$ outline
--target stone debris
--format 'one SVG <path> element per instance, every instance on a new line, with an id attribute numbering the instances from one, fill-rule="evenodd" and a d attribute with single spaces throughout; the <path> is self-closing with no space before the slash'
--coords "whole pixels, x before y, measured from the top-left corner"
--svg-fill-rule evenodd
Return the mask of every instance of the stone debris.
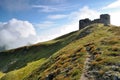
<path id="1" fill-rule="evenodd" d="M 99 55 L 99 57 L 102 53 L 101 48 L 93 48 L 93 44 L 89 44 L 91 43 L 84 45 L 84 48 L 85 46 L 87 53 L 88 51 L 88 56 L 90 57 L 87 57 L 86 62 L 85 60 L 83 74 L 81 76 L 80 80 L 120 80 L 120 64 L 119 63 L 115 64 L 109 64 L 108 62 L 107 66 L 110 66 L 112 71 L 108 71 L 104 73 L 101 75 L 99 72 L 100 68 L 98 67 L 93 66 L 92 67 L 91 62 L 95 60 L 97 58 L 94 56 Z M 116 74 L 117 73 L 119 74 Z"/>
<path id="2" fill-rule="evenodd" d="M 55 73 L 51 73 L 49 74 L 48 74 L 45 80 L 53 80 L 54 76 L 55 78 Z"/>

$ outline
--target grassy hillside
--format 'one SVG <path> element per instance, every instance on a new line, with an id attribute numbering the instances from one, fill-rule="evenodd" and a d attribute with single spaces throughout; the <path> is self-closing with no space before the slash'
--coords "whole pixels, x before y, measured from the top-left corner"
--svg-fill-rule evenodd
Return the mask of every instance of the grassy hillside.
<path id="1" fill-rule="evenodd" d="M 120 56 L 119 51 L 120 53 L 120 36 L 119 38 L 120 32 L 120 27 L 110 26 L 105 26 L 101 24 L 93 24 L 79 31 L 73 32 L 50 41 L 30 46 L 28 46 L 12 50 L 6 51 L 0 53 L 0 76 L 2 77 L 0 80 L 45 80 L 50 77 L 53 77 L 53 80 L 62 80 L 60 79 L 67 80 L 79 80 L 82 74 L 83 74 L 83 70 L 85 65 L 84 63 L 88 57 L 92 56 L 94 57 L 90 58 L 91 60 L 88 65 L 89 65 L 87 69 L 88 70 L 90 75 L 88 75 L 89 79 L 94 80 L 113 80 L 113 78 L 117 78 L 120 77 L 120 62 L 119 60 Z M 108 74 L 112 76 L 109 77 Z"/>
<path id="2" fill-rule="evenodd" d="M 0 52 L 0 78 L 1 76 L 2 78 L 2 80 L 13 80 L 13 77 L 16 80 L 20 80 L 24 78 L 24 77 L 30 73 L 35 69 L 38 67 L 53 54 L 71 42 L 77 39 L 79 36 L 78 32 L 72 32 L 72 33 L 65 35 L 63 35 L 67 37 L 62 38 L 62 36 L 58 38 L 60 38 L 61 39 L 57 39 L 57 38 L 53 40 L 41 43 L 36 44 L 31 46 L 27 46 L 16 49 L 6 51 L 2 52 Z M 3 76 L 4 73 L 4 77 L 2 77 Z"/>
<path id="3" fill-rule="evenodd" d="M 109 77 L 108 80 L 113 80 L 114 75 L 118 77 L 120 73 L 119 72 L 120 68 L 115 65 L 117 64 L 119 65 L 120 63 L 118 59 L 120 58 L 119 52 L 120 42 L 119 31 L 120 33 L 120 28 L 116 27 L 110 27 L 104 26 L 100 24 L 99 25 L 95 24 L 94 24 L 81 31 L 79 31 L 84 37 L 74 41 L 62 49 L 57 52 L 51 57 L 41 66 L 37 69 L 32 72 L 29 76 L 24 79 L 25 80 L 44 80 L 50 76 L 51 75 L 54 77 L 53 80 L 62 80 L 60 79 L 69 80 L 79 80 L 81 75 L 82 75 L 84 64 L 85 58 L 90 57 L 86 54 L 89 52 L 85 49 L 88 48 L 84 45 L 92 44 L 87 47 L 93 48 L 91 50 L 91 54 L 94 54 L 95 58 L 90 63 L 89 70 L 91 75 L 88 77 L 92 77 L 93 76 L 95 78 L 90 78 L 88 79 L 95 80 L 106 80 L 107 75 L 112 75 L 113 77 Z M 113 52 L 109 50 L 112 46 L 113 47 L 116 46 L 117 50 Z M 112 68 L 114 65 L 116 69 L 117 67 L 117 69 L 115 72 Z M 114 54 L 117 56 L 110 56 L 107 54 Z M 107 64 L 113 64 L 108 66 Z M 107 72 L 110 73 L 106 75 Z M 101 53 L 100 56 L 98 53 Z M 108 72 L 111 71 L 111 73 Z M 119 73 L 117 74 L 114 73 Z M 89 33 L 91 34 L 88 34 Z M 106 43 L 103 43 L 104 42 Z M 100 52 L 99 51 L 100 49 Z"/>

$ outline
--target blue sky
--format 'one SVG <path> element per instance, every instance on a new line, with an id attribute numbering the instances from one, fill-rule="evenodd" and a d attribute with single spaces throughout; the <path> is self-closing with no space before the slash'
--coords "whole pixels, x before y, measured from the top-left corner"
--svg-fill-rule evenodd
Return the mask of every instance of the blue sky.
<path id="1" fill-rule="evenodd" d="M 0 47 L 4 46 L 8 49 L 22 46 L 26 45 L 29 43 L 34 43 L 44 41 L 46 41 L 62 35 L 73 31 L 78 30 L 78 23 L 79 19 L 82 19 L 87 17 L 91 19 L 99 18 L 100 13 L 101 14 L 105 14 L 107 13 L 111 15 L 111 23 L 114 25 L 120 25 L 120 23 L 118 22 L 120 18 L 119 13 L 120 15 L 120 0 L 0 0 L 0 36 L 4 36 L 2 37 L 4 38 L 1 37 L 0 40 L 3 44 L 0 45 Z M 14 43 L 15 42 L 16 42 L 15 45 L 13 45 Z M 11 42 L 12 44 L 13 46 L 11 46 Z M 31 39 L 32 41 L 28 40 Z M 22 34 L 23 32 L 24 34 L 24 35 Z M 9 38 L 8 36 L 9 33 Z M 20 35 L 15 35 L 18 34 Z M 28 36 L 23 36 L 26 35 Z M 34 36 L 34 41 L 33 39 Z"/>
<path id="2" fill-rule="evenodd" d="M 81 8 L 85 6 L 87 6 L 93 9 L 96 9 L 97 10 L 111 3 L 116 0 L 103 0 L 105 1 L 97 0 L 0 0 L 0 17 L 1 15 L 0 21 L 7 21 L 13 18 L 19 19 L 22 20 L 27 20 L 31 22 L 32 23 L 38 23 L 42 22 L 46 20 L 50 20 L 47 17 L 47 16 L 53 14 L 51 15 L 60 14 L 66 14 L 66 15 L 74 11 L 76 11 Z"/>

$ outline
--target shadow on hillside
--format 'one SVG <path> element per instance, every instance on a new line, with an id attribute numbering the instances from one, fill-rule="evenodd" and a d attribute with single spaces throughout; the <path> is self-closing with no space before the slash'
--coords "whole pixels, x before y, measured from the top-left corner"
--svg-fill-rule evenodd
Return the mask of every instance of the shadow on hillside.
<path id="1" fill-rule="evenodd" d="M 65 35 L 58 38 L 54 39 L 55 42 L 54 43 L 40 44 L 35 45 L 31 46 L 28 46 L 24 47 L 15 49 L 2 52 L 0 52 L 0 71 L 6 73 L 10 71 L 19 69 L 26 66 L 28 63 L 39 60 L 39 59 L 46 58 L 46 59 L 50 57 L 53 54 L 68 44 L 73 41 L 84 37 L 90 34 L 91 33 L 91 29 L 89 29 L 94 27 L 95 26 L 92 26 L 88 27 L 80 31 L 76 31 Z M 61 39 L 63 40 L 60 40 Z"/>
<path id="2" fill-rule="evenodd" d="M 0 71 L 6 73 L 10 71 L 19 69 L 26 66 L 28 63 L 39 60 L 39 59 L 46 58 L 46 59 L 48 58 L 53 54 L 66 45 L 62 45 L 61 42 L 55 42 L 57 43 L 49 44 L 44 44 L 36 45 L 28 47 L 24 47 L 13 50 L 6 51 L 2 52 L 0 52 Z"/>

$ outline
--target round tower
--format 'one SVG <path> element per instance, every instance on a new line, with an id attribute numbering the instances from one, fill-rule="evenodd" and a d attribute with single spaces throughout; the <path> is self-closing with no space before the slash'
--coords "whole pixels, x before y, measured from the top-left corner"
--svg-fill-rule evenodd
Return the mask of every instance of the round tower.
<path id="1" fill-rule="evenodd" d="M 109 25 L 110 23 L 110 15 L 108 14 L 104 14 L 100 15 L 101 24 L 102 23 L 105 25 Z"/>

